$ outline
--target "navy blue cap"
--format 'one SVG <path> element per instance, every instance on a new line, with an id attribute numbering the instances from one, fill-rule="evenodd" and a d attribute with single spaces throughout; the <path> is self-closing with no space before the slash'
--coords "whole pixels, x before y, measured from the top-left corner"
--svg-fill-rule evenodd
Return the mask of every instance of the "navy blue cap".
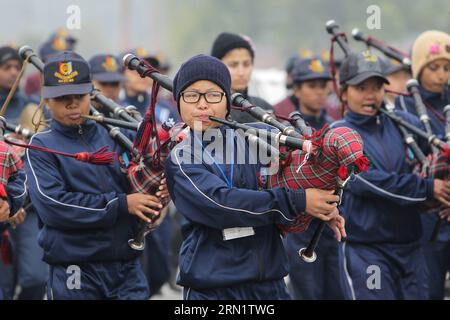
<path id="1" fill-rule="evenodd" d="M 119 82 L 124 80 L 123 71 L 122 65 L 117 57 L 113 55 L 109 54 L 99 54 L 92 57 L 89 61 L 91 71 L 92 79 L 102 82 Z"/>
<path id="2" fill-rule="evenodd" d="M 384 73 L 387 76 L 403 70 L 404 71 L 411 72 L 411 69 L 407 66 L 393 59 L 387 58 L 386 58 L 382 60 L 382 65 Z"/>
<path id="3" fill-rule="evenodd" d="M 357 53 L 351 53 L 343 60 L 339 70 L 340 84 L 357 85 L 362 82 L 369 78 L 374 77 L 380 78 L 385 83 L 389 84 L 389 82 L 385 76 L 382 63 L 380 58 L 368 51 Z"/>
<path id="4" fill-rule="evenodd" d="M 43 73 L 44 77 L 43 94 L 43 98 L 49 99 L 72 94 L 88 94 L 93 90 L 93 86 L 91 80 L 89 64 L 85 60 L 83 57 L 74 52 L 63 52 L 50 57 L 45 64 Z"/>
<path id="5" fill-rule="evenodd" d="M 320 79 L 327 80 L 331 80 L 332 76 L 330 72 L 327 64 L 317 57 L 312 57 L 314 58 L 304 59 L 300 60 L 296 63 L 292 72 L 292 78 L 294 83 L 299 82 L 310 80 L 316 80 Z"/>

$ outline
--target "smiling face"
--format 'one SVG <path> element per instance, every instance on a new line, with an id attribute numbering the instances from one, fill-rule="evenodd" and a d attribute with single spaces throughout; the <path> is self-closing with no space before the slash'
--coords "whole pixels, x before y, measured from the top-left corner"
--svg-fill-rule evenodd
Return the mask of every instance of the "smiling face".
<path id="1" fill-rule="evenodd" d="M 47 99 L 45 101 L 51 112 L 53 117 L 53 119 L 66 126 L 77 126 L 81 124 L 85 119 L 80 116 L 89 114 L 90 98 L 88 94 L 84 95 L 68 95 L 55 98 Z"/>
<path id="2" fill-rule="evenodd" d="M 438 59 L 429 63 L 424 67 L 419 76 L 419 81 L 422 86 L 428 91 L 435 93 L 442 93 L 450 78 L 450 60 L 446 59 Z"/>
<path id="3" fill-rule="evenodd" d="M 343 102 L 347 104 L 350 110 L 358 114 L 372 116 L 377 114 L 379 108 L 382 104 L 385 92 L 383 82 L 380 78 L 372 77 L 367 79 L 359 84 L 355 86 L 348 86 L 342 93 L 341 97 Z"/>
<path id="4" fill-rule="evenodd" d="M 209 116 L 214 116 L 220 118 L 225 118 L 227 113 L 227 100 L 224 95 L 219 103 L 208 103 L 205 98 L 205 96 L 201 96 L 199 101 L 195 103 L 186 103 L 181 96 L 179 102 L 181 116 L 182 120 L 190 127 L 194 130 L 199 131 L 199 130 L 204 131 L 208 129 L 220 126 L 219 123 L 209 120 Z M 207 80 L 200 80 L 188 86 L 182 93 L 195 92 L 199 93 L 218 92 L 223 93 L 223 90 L 216 84 Z"/>

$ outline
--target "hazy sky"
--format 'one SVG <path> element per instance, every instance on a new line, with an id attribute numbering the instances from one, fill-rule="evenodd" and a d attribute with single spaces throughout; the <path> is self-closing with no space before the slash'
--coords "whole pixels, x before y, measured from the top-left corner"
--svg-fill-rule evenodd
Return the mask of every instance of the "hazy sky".
<path id="1" fill-rule="evenodd" d="M 329 48 L 329 36 L 325 34 L 324 24 L 329 19 L 334 18 L 346 27 L 346 32 L 350 32 L 352 27 L 364 27 L 367 6 L 381 1 L 324 0 L 320 1 L 306 0 L 289 1 L 285 0 L 273 0 L 269 6 L 261 6 L 258 0 L 67 0 L 0 0 L 1 8 L 0 29 L 0 43 L 28 44 L 37 50 L 39 46 L 57 27 L 65 26 L 69 15 L 65 12 L 70 5 L 78 5 L 81 10 L 81 29 L 70 32 L 80 40 L 76 50 L 87 58 L 96 53 L 107 52 L 116 53 L 137 46 L 142 46 L 151 51 L 161 50 L 171 57 L 175 67 L 183 60 L 196 53 L 209 51 L 212 41 L 217 34 L 223 31 L 230 31 L 247 34 L 256 39 L 257 55 L 256 64 L 265 67 L 274 66 L 282 68 L 288 55 L 305 44 L 322 48 Z M 395 32 L 384 29 L 374 34 L 385 37 L 394 37 L 395 45 L 410 44 L 418 32 L 430 28 L 450 29 L 450 0 L 424 0 L 414 1 L 398 0 L 388 2 L 384 0 L 382 9 L 398 12 L 398 16 L 390 21 L 384 20 L 384 25 L 396 27 Z M 280 30 L 289 34 L 291 41 L 280 42 L 277 49 L 270 44 L 280 38 Z M 435 16 L 423 18 L 422 14 L 424 3 L 430 11 L 436 11 Z M 244 20 L 248 21 L 241 29 L 233 27 Z M 222 11 L 214 9 L 219 2 Z M 195 25 L 195 21 L 201 21 L 201 27 Z M 192 16 L 192 20 L 186 19 L 187 14 Z M 294 2 L 296 10 L 290 10 Z M 184 25 L 179 25 L 182 17 Z M 307 20 L 307 26 L 301 23 Z M 346 2 L 346 6 L 339 5 Z"/>

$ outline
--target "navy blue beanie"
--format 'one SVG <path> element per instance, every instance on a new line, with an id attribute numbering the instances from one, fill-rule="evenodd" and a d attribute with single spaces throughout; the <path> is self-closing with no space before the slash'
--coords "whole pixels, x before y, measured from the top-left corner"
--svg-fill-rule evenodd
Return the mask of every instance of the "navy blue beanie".
<path id="1" fill-rule="evenodd" d="M 173 81 L 173 96 L 177 103 L 178 111 L 180 111 L 179 103 L 182 91 L 190 85 L 201 80 L 208 80 L 218 85 L 225 93 L 227 100 L 227 108 L 229 114 L 231 107 L 231 75 L 226 65 L 220 60 L 214 57 L 202 54 L 199 54 L 191 58 L 182 64 Z"/>

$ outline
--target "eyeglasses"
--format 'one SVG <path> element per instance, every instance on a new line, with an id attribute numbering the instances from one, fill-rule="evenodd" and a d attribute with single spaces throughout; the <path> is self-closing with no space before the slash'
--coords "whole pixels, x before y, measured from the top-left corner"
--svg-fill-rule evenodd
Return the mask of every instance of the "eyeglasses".
<path id="1" fill-rule="evenodd" d="M 202 93 L 194 91 L 186 91 L 181 93 L 184 102 L 192 104 L 199 102 L 200 99 L 203 95 L 207 103 L 215 104 L 221 102 L 223 97 L 225 94 L 224 92 L 216 91 L 211 91 L 204 93 Z"/>

